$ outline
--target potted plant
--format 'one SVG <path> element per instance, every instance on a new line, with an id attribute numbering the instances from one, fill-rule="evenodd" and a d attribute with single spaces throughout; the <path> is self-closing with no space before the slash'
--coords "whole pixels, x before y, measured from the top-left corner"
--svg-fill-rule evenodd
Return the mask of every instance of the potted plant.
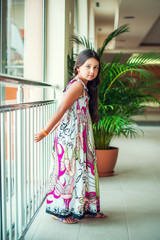
<path id="1" fill-rule="evenodd" d="M 104 63 L 101 59 L 101 71 L 100 76 L 101 82 L 98 89 L 99 105 L 99 112 L 100 120 L 98 123 L 93 125 L 93 130 L 95 141 L 97 159 L 99 176 L 111 176 L 113 175 L 118 153 L 118 149 L 111 146 L 111 140 L 115 137 L 122 135 L 126 137 L 135 137 L 141 133 L 137 126 L 132 118 L 134 116 L 144 114 L 147 103 L 153 102 L 160 103 L 158 98 L 160 91 L 155 85 L 160 80 L 151 72 L 151 65 L 145 65 L 160 59 L 160 52 L 151 52 L 149 53 L 141 54 L 134 57 L 130 57 L 124 64 L 119 64 L 120 55 L 116 55 L 111 63 Z M 106 45 L 115 37 L 124 32 L 128 31 L 128 25 L 124 25 L 111 33 L 105 40 L 102 47 L 97 52 L 100 58 L 101 58 Z M 92 48 L 92 46 L 86 38 L 72 36 L 71 40 L 88 48 Z M 105 152 L 110 155 L 105 158 L 104 156 Z M 103 158 L 100 158 L 101 154 Z"/>
<path id="2" fill-rule="evenodd" d="M 99 176 L 112 176 L 114 172 L 114 167 L 116 163 L 116 158 L 118 154 L 118 149 L 111 147 L 111 142 L 114 137 L 122 135 L 126 137 L 135 137 L 141 133 L 134 121 L 132 117 L 136 115 L 140 115 L 144 114 L 146 108 L 146 104 L 151 102 L 155 102 L 159 104 L 159 99 L 160 90 L 155 85 L 159 80 L 144 64 L 144 62 L 149 63 L 157 58 L 160 58 L 160 53 L 146 53 L 148 54 L 143 54 L 136 57 L 128 59 L 123 65 L 118 62 L 106 63 L 101 65 L 102 69 L 101 74 L 101 83 L 99 87 L 99 110 L 100 120 L 97 125 L 94 123 L 93 128 L 95 141 L 97 158 L 99 162 L 98 164 L 99 172 Z M 109 149 L 109 155 L 113 154 L 113 156 L 106 156 L 107 162 L 104 158 L 104 150 Z M 104 163 L 109 165 L 105 171 Z M 99 159 L 102 153 L 102 159 Z"/>

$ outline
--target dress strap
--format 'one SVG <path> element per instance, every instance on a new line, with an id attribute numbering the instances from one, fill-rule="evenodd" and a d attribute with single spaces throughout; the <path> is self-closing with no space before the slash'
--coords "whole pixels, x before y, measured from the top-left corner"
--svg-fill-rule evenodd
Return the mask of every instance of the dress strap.
<path id="1" fill-rule="evenodd" d="M 86 86 L 81 79 L 77 79 L 75 78 L 71 80 L 67 85 L 63 91 L 64 93 L 74 81 L 78 81 L 81 82 L 84 87 L 83 91 L 83 95 L 85 95 L 85 89 L 88 93 L 88 90 Z"/>
<path id="2" fill-rule="evenodd" d="M 80 79 L 75 79 L 80 82 L 81 82 L 84 87 L 84 88 L 87 92 L 88 90 L 86 86 L 82 80 Z"/>

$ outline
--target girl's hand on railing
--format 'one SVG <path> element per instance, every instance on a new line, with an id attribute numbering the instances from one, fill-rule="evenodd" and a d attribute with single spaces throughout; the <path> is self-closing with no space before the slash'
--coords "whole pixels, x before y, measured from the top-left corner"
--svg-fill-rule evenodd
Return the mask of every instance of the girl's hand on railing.
<path id="1" fill-rule="evenodd" d="M 45 134 L 41 131 L 37 133 L 34 135 L 34 142 L 36 142 L 36 143 L 42 140 L 45 136 Z"/>

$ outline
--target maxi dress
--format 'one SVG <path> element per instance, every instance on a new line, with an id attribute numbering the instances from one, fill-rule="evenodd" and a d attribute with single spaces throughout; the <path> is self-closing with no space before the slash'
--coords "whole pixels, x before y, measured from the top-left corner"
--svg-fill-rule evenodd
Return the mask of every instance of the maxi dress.
<path id="1" fill-rule="evenodd" d="M 97 162 L 95 152 L 95 147 L 93 135 L 92 124 L 88 105 L 89 99 L 87 87 L 80 79 L 72 79 L 66 87 L 65 92 L 69 88 L 74 81 L 79 81 L 84 85 L 83 96 L 78 98 L 70 108 L 65 112 L 55 135 L 52 157 L 53 155 L 53 165 L 50 173 L 46 205 L 46 212 L 60 218 L 64 218 L 72 216 L 78 219 L 82 219 L 86 214 L 95 215 L 100 211 L 99 188 L 99 183 L 97 169 Z"/>

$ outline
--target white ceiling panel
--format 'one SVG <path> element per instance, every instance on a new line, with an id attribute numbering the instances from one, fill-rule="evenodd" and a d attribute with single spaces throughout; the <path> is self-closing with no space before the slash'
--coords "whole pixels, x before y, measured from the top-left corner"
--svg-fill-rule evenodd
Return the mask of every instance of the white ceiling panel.
<path id="1" fill-rule="evenodd" d="M 103 0 L 99 0 L 99 1 L 94 0 L 95 19 L 96 29 L 96 34 L 97 38 L 101 38 L 101 44 L 103 39 L 108 36 L 109 33 L 114 30 L 114 26 L 115 22 L 114 22 L 116 10 L 117 6 L 119 10 L 119 14 L 118 27 L 124 24 L 129 23 L 130 27 L 130 31 L 121 35 L 121 36 L 117 37 L 114 51 L 121 51 L 123 50 L 127 52 L 136 51 L 145 51 L 154 49 L 156 50 L 160 50 L 160 0 Z M 99 7 L 96 6 L 97 1 L 99 4 Z M 129 19 L 125 17 L 134 17 Z"/>

